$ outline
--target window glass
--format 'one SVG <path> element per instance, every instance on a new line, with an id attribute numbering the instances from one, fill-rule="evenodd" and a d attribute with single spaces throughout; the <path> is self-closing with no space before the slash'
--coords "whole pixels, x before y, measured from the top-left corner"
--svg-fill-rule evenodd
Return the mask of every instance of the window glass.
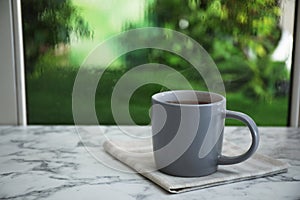
<path id="1" fill-rule="evenodd" d="M 189 36 L 202 45 L 214 60 L 222 76 L 226 89 L 227 109 L 240 111 L 248 114 L 261 126 L 269 125 L 282 126 L 287 125 L 292 50 L 295 1 L 289 0 L 275 1 L 265 0 L 240 2 L 233 0 L 224 1 L 216 0 L 209 1 L 199 0 L 176 1 L 172 0 L 103 0 L 99 1 L 89 0 L 52 0 L 48 1 L 22 0 L 22 13 L 25 55 L 28 124 L 73 124 L 72 105 L 72 92 L 75 79 L 80 66 L 89 53 L 101 43 L 114 35 L 133 28 L 154 27 L 162 27 L 178 31 Z M 204 80 L 187 61 L 175 54 L 157 49 L 142 49 L 129 52 L 117 58 L 104 70 L 104 66 L 92 66 L 86 73 L 94 74 L 96 70 L 103 70 L 95 95 L 95 107 L 98 118 L 100 124 L 116 124 L 111 109 L 111 98 L 114 87 L 125 73 L 137 66 L 147 63 L 160 63 L 171 67 L 187 78 L 194 89 L 201 90 L 207 90 Z M 132 119 L 138 124 L 149 124 L 150 96 L 155 93 L 169 89 L 159 84 L 145 84 L 137 89 L 130 98 L 129 108 Z M 166 72 L 156 68 L 146 73 L 136 74 L 136 79 L 142 79 L 149 73 L 154 73 L 158 76 L 165 76 Z M 227 125 L 241 125 L 233 120 L 226 120 Z M 167 78 L 176 84 L 176 78 L 172 79 L 172 74 L 167 74 Z M 178 89 L 182 89 L 178 82 Z M 120 123 L 127 124 L 126 120 Z"/>

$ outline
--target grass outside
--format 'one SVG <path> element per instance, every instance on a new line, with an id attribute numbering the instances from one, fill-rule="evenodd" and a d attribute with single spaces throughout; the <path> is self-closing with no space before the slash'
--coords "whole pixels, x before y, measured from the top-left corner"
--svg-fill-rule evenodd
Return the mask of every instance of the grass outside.
<path id="1" fill-rule="evenodd" d="M 28 118 L 29 124 L 74 124 L 72 112 L 72 93 L 74 81 L 77 73 L 77 68 L 59 68 L 49 70 L 38 76 L 27 76 L 27 100 Z M 240 93 L 227 93 L 227 109 L 239 111 L 246 113 L 254 119 L 259 126 L 287 126 L 288 97 L 285 96 L 266 101 L 249 98 L 244 96 Z M 99 82 L 95 98 L 95 107 L 98 118 L 100 124 L 115 124 L 114 119 L 112 115 L 110 102 L 114 84 L 117 82 L 124 72 L 119 70 L 113 70 L 111 71 L 106 71 Z M 162 90 L 161 85 L 149 84 L 141 87 L 135 91 L 130 100 L 130 113 L 134 121 L 139 124 L 149 124 L 150 120 L 149 116 L 150 100 L 151 95 Z M 226 120 L 226 125 L 240 125 L 242 124 L 234 120 Z M 146 74 L 135 75 L 137 79 L 141 79 L 145 78 Z M 193 89 L 202 89 L 198 85 L 192 82 Z M 178 85 L 178 81 L 173 83 Z"/>

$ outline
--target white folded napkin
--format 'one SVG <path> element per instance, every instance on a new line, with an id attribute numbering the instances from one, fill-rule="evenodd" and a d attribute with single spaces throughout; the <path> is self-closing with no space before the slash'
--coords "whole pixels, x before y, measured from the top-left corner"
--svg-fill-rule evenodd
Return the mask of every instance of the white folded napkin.
<path id="1" fill-rule="evenodd" d="M 225 166 L 219 165 L 217 172 L 207 176 L 191 178 L 178 177 L 165 174 L 159 171 L 155 170 L 155 165 L 152 150 L 151 139 L 136 142 L 120 140 L 107 141 L 103 144 L 104 148 L 107 152 L 139 173 L 171 193 L 178 193 L 215 186 L 230 183 L 246 180 L 272 175 L 284 172 L 286 172 L 288 165 L 282 162 L 260 154 L 256 153 L 249 159 L 246 161 L 238 164 Z M 241 149 L 225 141 L 223 145 L 223 154 L 228 155 L 236 155 L 241 153 Z"/>

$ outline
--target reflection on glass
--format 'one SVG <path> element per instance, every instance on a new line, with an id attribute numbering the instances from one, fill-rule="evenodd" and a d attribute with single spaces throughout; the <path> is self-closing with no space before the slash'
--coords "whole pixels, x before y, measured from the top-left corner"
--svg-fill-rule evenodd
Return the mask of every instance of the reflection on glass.
<path id="1" fill-rule="evenodd" d="M 51 1 L 50 5 L 46 1 L 22 0 L 22 7 L 25 46 L 28 119 L 30 124 L 72 124 L 72 88 L 78 70 L 82 62 L 97 45 L 116 34 L 134 28 L 154 26 L 172 29 L 186 34 L 194 39 L 205 48 L 214 60 L 222 75 L 226 89 L 227 105 L 228 109 L 238 110 L 246 113 L 253 117 L 258 125 L 287 125 L 291 51 L 292 33 L 295 2 L 291 0 L 281 2 L 265 0 L 244 2 L 229 0 L 224 2 L 217 0 L 208 1 L 194 0 L 183 1 L 163 0 L 126 0 L 122 1 L 116 0 L 73 0 Z M 126 54 L 116 59 L 105 71 L 98 85 L 95 100 L 95 105 L 100 124 L 115 124 L 110 107 L 111 94 L 116 83 L 128 70 L 145 63 L 161 63 L 171 67 L 179 72 L 189 80 L 193 88 L 199 90 L 207 90 L 202 78 L 189 63 L 180 57 L 169 52 L 155 49 L 140 49 Z M 167 89 L 160 85 L 148 84 L 137 89 L 130 101 L 130 112 L 135 122 L 139 124 L 149 124 L 149 116 L 150 98 L 152 94 Z M 103 70 L 104 66 L 92 66 L 87 72 L 93 74 L 93 70 Z M 113 47 L 108 47 L 104 54 L 114 54 Z M 163 73 L 156 69 L 148 73 Z M 148 74 L 140 74 L 135 78 L 141 78 Z M 228 124 L 235 125 L 236 121 L 227 121 Z M 167 77 L 172 80 L 172 73 Z M 177 88 L 182 89 L 179 82 Z"/>

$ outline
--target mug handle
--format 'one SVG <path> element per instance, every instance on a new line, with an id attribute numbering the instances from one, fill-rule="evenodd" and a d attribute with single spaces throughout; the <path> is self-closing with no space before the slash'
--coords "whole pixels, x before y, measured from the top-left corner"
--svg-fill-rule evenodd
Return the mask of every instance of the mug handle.
<path id="1" fill-rule="evenodd" d="M 226 118 L 236 119 L 243 122 L 243 123 L 247 125 L 250 131 L 252 138 L 252 143 L 249 149 L 244 153 L 240 155 L 231 157 L 222 155 L 218 158 L 218 164 L 221 165 L 227 165 L 239 163 L 244 161 L 251 157 L 253 155 L 257 148 L 259 143 L 259 134 L 258 129 L 254 121 L 247 115 L 243 113 L 234 111 L 226 110 Z"/>

